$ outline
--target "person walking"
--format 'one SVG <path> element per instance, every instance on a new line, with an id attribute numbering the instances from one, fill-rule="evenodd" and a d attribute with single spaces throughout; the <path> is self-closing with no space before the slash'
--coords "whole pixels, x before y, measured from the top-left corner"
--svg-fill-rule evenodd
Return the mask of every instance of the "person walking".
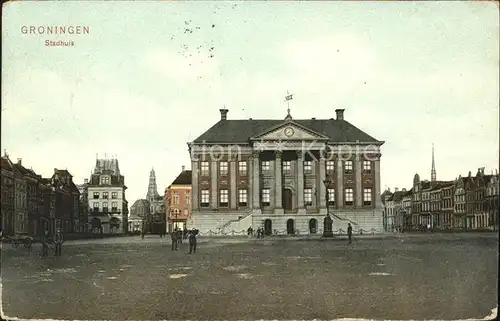
<path id="1" fill-rule="evenodd" d="M 172 251 L 176 251 L 178 250 L 177 229 L 174 229 L 171 233 L 172 246 L 171 249 Z"/>
<path id="2" fill-rule="evenodd" d="M 350 223 L 348 223 L 347 231 L 349 243 L 348 241 L 349 245 L 352 241 L 352 227 Z"/>
<path id="3" fill-rule="evenodd" d="M 196 236 L 198 232 L 194 227 L 190 232 L 188 237 L 189 239 L 189 254 L 193 254 L 196 252 L 196 248 L 197 244 Z"/>
<path id="4" fill-rule="evenodd" d="M 49 250 L 48 241 L 48 230 L 45 230 L 42 236 L 42 241 L 41 239 L 42 247 L 42 257 L 47 257 L 48 255 L 48 248 Z"/>
<path id="5" fill-rule="evenodd" d="M 55 249 L 55 256 L 60 256 L 62 255 L 62 251 L 63 237 L 62 232 L 60 228 L 58 228 L 55 235 L 54 239 Z"/>

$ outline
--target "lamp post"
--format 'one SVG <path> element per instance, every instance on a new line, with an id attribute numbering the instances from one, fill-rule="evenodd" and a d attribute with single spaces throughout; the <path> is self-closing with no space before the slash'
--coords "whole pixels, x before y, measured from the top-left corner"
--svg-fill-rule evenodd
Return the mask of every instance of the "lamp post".
<path id="1" fill-rule="evenodd" d="M 328 188 L 331 182 L 328 176 L 327 176 L 325 180 L 323 182 L 325 186 L 325 197 L 327 213 L 325 218 L 324 220 L 323 237 L 333 237 L 332 226 L 333 221 L 330 216 L 329 213 L 329 197 Z"/>

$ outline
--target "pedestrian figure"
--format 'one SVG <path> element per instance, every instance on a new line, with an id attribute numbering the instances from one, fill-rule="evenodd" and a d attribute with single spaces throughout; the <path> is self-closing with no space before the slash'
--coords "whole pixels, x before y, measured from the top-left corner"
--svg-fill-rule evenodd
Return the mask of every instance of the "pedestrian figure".
<path id="1" fill-rule="evenodd" d="M 178 245 L 182 244 L 183 236 L 183 230 L 179 229 L 177 231 L 177 239 Z"/>
<path id="2" fill-rule="evenodd" d="M 141 239 L 144 239 L 145 234 L 144 231 L 141 231 Z"/>
<path id="3" fill-rule="evenodd" d="M 58 228 L 55 235 L 54 239 L 55 249 L 55 256 L 61 256 L 62 252 L 62 248 L 63 238 L 62 233 L 60 228 Z"/>
<path id="4" fill-rule="evenodd" d="M 348 225 L 347 232 L 349 241 L 348 243 L 350 244 L 352 240 L 352 227 L 350 223 L 348 223 Z"/>
<path id="5" fill-rule="evenodd" d="M 173 251 L 177 251 L 178 249 L 177 233 L 177 229 L 175 229 L 175 230 L 171 232 L 172 247 L 171 250 Z"/>
<path id="6" fill-rule="evenodd" d="M 47 257 L 48 255 L 48 248 L 49 250 L 48 242 L 47 237 L 48 239 L 48 230 L 45 230 L 42 236 L 42 257 Z"/>
<path id="7" fill-rule="evenodd" d="M 191 232 L 189 234 L 189 254 L 194 254 L 196 251 L 196 247 L 197 243 L 196 236 L 198 232 L 194 227 Z"/>

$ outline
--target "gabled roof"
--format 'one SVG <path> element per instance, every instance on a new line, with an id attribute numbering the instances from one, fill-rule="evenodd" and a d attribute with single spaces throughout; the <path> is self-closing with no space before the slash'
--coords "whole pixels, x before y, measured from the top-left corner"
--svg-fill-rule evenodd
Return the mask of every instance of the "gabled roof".
<path id="1" fill-rule="evenodd" d="M 248 143 L 250 138 L 261 134 L 282 124 L 286 124 L 286 121 L 275 119 L 249 119 L 247 120 L 221 120 L 193 141 L 196 143 Z M 324 119 L 303 119 L 299 120 L 292 120 L 292 122 L 328 137 L 330 141 L 335 143 L 356 142 L 383 143 L 364 132 L 348 122 L 344 120 Z"/>
<path id="2" fill-rule="evenodd" d="M 190 170 L 183 170 L 172 183 L 171 185 L 191 185 L 192 181 L 192 171 Z"/>

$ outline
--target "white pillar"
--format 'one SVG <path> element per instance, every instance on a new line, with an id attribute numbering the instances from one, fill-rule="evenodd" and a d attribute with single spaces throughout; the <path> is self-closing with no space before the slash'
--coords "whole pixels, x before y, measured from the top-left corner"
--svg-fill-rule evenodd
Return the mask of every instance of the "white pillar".
<path id="1" fill-rule="evenodd" d="M 211 179 L 211 208 L 214 209 L 218 208 L 218 198 L 217 200 L 218 192 L 217 178 L 218 172 L 217 167 L 218 161 L 212 158 L 211 163 L 211 167 L 210 171 Z"/>
<path id="2" fill-rule="evenodd" d="M 296 151 L 297 157 L 297 191 L 298 201 L 297 205 L 298 209 L 298 214 L 305 214 L 306 212 L 304 204 L 304 155 L 302 151 Z"/>
<path id="3" fill-rule="evenodd" d="M 232 209 L 236 209 L 237 207 L 237 183 L 236 185 L 237 173 L 236 167 L 237 163 L 237 159 L 236 155 L 231 155 L 230 162 L 229 167 L 230 165 L 230 208 Z"/>
<path id="4" fill-rule="evenodd" d="M 248 182 L 247 187 L 248 185 L 247 192 L 247 196 L 248 208 L 251 209 L 253 208 L 253 191 L 254 187 L 253 178 L 253 170 L 254 168 L 253 163 L 251 155 L 247 160 L 247 172 Z"/>
<path id="5" fill-rule="evenodd" d="M 355 165 L 355 195 L 355 203 L 356 207 L 362 207 L 363 205 L 362 181 L 361 175 L 362 171 L 362 161 L 358 154 L 357 156 L 356 154 Z"/>
<path id="6" fill-rule="evenodd" d="M 192 211 L 197 211 L 199 207 L 199 181 L 198 177 L 199 161 L 193 157 L 193 159 L 191 163 L 192 173 L 192 192 L 191 190 L 192 197 L 191 201 Z"/>
<path id="7" fill-rule="evenodd" d="M 380 188 L 380 159 L 378 159 L 374 161 L 375 178 L 374 179 L 374 187 L 373 196 L 375 200 L 375 208 L 381 208 L 382 206 Z"/>
<path id="8" fill-rule="evenodd" d="M 252 157 L 252 161 L 253 167 L 252 171 L 253 181 L 252 179 L 253 184 L 252 188 L 253 194 L 253 208 L 256 209 L 260 209 L 260 156 L 259 158 L 260 154 L 259 152 L 253 152 Z"/>
<path id="9" fill-rule="evenodd" d="M 320 209 L 320 214 L 326 214 L 326 187 L 324 183 L 324 181 L 326 178 L 326 168 L 325 155 L 321 152 L 319 163 L 319 204 L 318 208 Z"/>
<path id="10" fill-rule="evenodd" d="M 275 213 L 283 213 L 282 200 L 282 154 L 281 150 L 276 152 L 275 163 Z"/>
<path id="11" fill-rule="evenodd" d="M 339 208 L 343 208 L 344 206 L 344 192 L 343 173 L 344 175 L 343 161 L 339 159 L 336 160 L 337 168 L 337 184 L 336 189 L 337 207 Z"/>

